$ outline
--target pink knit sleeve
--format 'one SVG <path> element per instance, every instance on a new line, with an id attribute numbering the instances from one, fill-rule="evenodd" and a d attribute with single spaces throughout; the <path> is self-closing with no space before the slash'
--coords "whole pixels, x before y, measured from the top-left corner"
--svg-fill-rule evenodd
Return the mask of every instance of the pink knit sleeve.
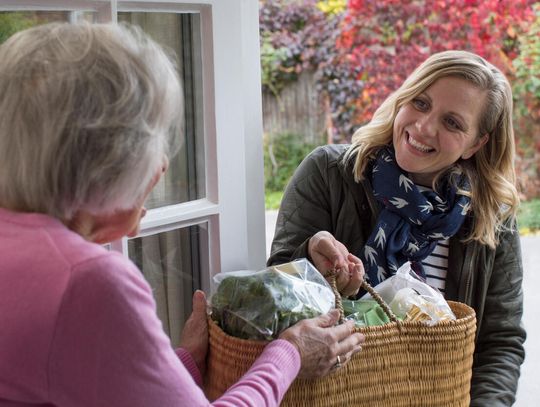
<path id="1" fill-rule="evenodd" d="M 225 407 L 242 406 L 270 406 L 279 405 L 285 393 L 296 376 L 300 368 L 300 357 L 298 352 L 294 346 L 288 342 L 283 340 L 276 340 L 267 345 L 264 351 L 247 373 L 221 397 L 212 404 L 215 406 Z"/>
<path id="2" fill-rule="evenodd" d="M 194 380 L 200 372 L 185 356 L 175 354 L 157 316 L 155 304 L 149 286 L 131 262 L 119 255 L 110 254 L 78 265 L 74 268 L 59 311 L 50 353 L 48 372 L 49 393 L 53 404 L 59 407 L 76 405 L 81 407 L 92 406 L 138 407 L 157 406 L 207 406 L 211 404 Z M 299 353 L 294 346 L 285 341 L 278 340 L 269 344 L 261 356 L 241 380 L 233 386 L 218 400 L 214 401 L 214 406 L 277 406 L 298 372 L 300 365 Z M 181 361 L 187 361 L 185 366 Z"/>
<path id="3" fill-rule="evenodd" d="M 202 387 L 202 380 L 201 373 L 195 362 L 193 358 L 189 352 L 183 348 L 177 348 L 175 351 L 180 360 L 184 366 L 190 374 L 199 387 Z"/>

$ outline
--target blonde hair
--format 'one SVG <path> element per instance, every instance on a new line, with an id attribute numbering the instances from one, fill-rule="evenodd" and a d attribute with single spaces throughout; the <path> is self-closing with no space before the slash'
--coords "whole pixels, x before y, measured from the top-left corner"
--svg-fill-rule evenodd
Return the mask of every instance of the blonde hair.
<path id="1" fill-rule="evenodd" d="M 486 102 L 479 122 L 478 137 L 488 134 L 490 139 L 474 156 L 467 160 L 459 160 L 449 171 L 466 174 L 472 186 L 470 192 L 461 190 L 460 193 L 471 196 L 471 207 L 474 214 L 474 224 L 465 241 L 476 241 L 494 248 L 498 241 L 497 236 L 507 219 L 515 215 L 519 201 L 515 183 L 514 157 L 515 153 L 514 135 L 512 121 L 512 97 L 511 88 L 505 76 L 495 67 L 477 55 L 464 51 L 445 51 L 431 56 L 425 61 L 408 77 L 397 91 L 389 96 L 377 110 L 369 123 L 356 131 L 352 138 L 352 145 L 345 155 L 345 161 L 354 161 L 353 173 L 357 182 L 363 179 L 368 162 L 373 159 L 380 148 L 392 142 L 392 136 L 394 120 L 400 108 L 424 91 L 437 80 L 443 77 L 456 77 L 464 79 L 482 90 L 486 91 Z M 436 188 L 437 182 L 446 170 L 435 178 L 433 187 Z"/>
<path id="2" fill-rule="evenodd" d="M 162 48 L 137 28 L 125 25 L 52 23 L 16 33 L 0 47 L 0 160 L 2 167 L 0 174 L 0 206 L 19 211 L 44 213 L 68 221 L 80 208 L 100 215 L 118 210 L 132 208 L 148 186 L 152 177 L 172 148 L 173 138 L 180 129 L 183 109 L 181 87 L 174 63 Z"/>

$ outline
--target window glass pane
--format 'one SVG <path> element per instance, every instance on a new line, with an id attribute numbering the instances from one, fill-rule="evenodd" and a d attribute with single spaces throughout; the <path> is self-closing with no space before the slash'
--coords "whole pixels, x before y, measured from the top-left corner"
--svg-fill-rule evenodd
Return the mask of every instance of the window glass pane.
<path id="1" fill-rule="evenodd" d="M 196 14 L 188 14 L 157 12 L 118 12 L 118 22 L 128 22 L 139 26 L 155 40 L 174 52 L 178 61 L 179 74 L 183 81 L 185 110 L 184 121 L 184 134 L 178 134 L 179 152 L 171 159 L 167 173 L 156 186 L 145 204 L 148 209 L 199 199 L 205 197 L 205 183 L 204 140 L 202 116 L 202 90 L 200 42 L 200 16 Z"/>
<path id="2" fill-rule="evenodd" d="M 207 247 L 208 238 L 207 223 L 197 225 L 145 237 L 128 240 L 128 251 L 130 259 L 136 264 L 152 287 L 157 306 L 158 315 L 162 322 L 165 332 L 169 335 L 174 346 L 178 345 L 181 330 L 192 309 L 192 295 L 195 290 L 201 288 L 201 269 L 207 269 L 208 252 L 202 248 Z"/>
<path id="3" fill-rule="evenodd" d="M 95 22 L 97 18 L 97 13 L 90 11 L 69 11 L 6 11 L 0 12 L 0 44 L 8 38 L 14 33 L 34 26 L 51 22 L 71 22 L 84 20 L 90 22 Z"/>

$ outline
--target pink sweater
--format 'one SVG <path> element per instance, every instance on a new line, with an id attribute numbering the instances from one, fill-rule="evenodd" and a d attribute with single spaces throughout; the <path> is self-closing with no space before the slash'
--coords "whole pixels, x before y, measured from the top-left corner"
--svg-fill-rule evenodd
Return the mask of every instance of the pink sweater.
<path id="1" fill-rule="evenodd" d="M 202 406 L 210 404 L 196 382 L 200 383 L 200 375 L 191 356 L 184 350 L 173 350 L 158 318 L 150 287 L 133 264 L 118 253 L 109 252 L 100 246 L 86 241 L 55 219 L 41 214 L 14 213 L 0 208 L 0 406 L 36 406 L 79 407 L 91 406 L 116 407 L 133 407 Z M 298 351 L 289 342 L 278 340 L 271 343 L 246 375 L 213 405 L 220 406 L 263 406 L 278 405 L 288 387 L 299 371 L 300 361 Z"/>

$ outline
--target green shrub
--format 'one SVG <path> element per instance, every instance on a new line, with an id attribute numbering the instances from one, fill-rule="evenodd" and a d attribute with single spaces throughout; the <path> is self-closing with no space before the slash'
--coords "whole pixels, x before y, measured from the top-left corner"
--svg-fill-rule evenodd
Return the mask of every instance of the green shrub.
<path id="1" fill-rule="evenodd" d="M 265 196 L 265 209 L 268 210 L 274 210 L 279 209 L 280 204 L 283 196 L 283 191 L 266 191 Z"/>
<path id="2" fill-rule="evenodd" d="M 528 199 L 540 197 L 540 63 L 540 2 L 534 8 L 535 18 L 528 32 L 519 37 L 520 51 L 518 57 L 512 63 L 515 70 L 512 82 L 514 101 L 514 129 L 516 136 L 517 151 L 516 168 L 518 175 L 518 186 L 521 194 Z"/>
<path id="3" fill-rule="evenodd" d="M 12 35 L 17 32 L 31 27 L 37 24 L 37 22 L 34 18 L 30 18 L 22 13 L 18 12 L 0 12 L 0 44 L 6 40 Z"/>
<path id="4" fill-rule="evenodd" d="M 527 201 L 523 201 L 518 212 L 518 225 L 520 230 L 535 231 L 540 230 L 540 199 L 535 199 Z"/>
<path id="5" fill-rule="evenodd" d="M 302 137 L 294 134 L 286 133 L 283 134 L 265 135 L 264 145 L 265 190 L 267 195 L 273 192 L 283 192 L 293 173 L 305 156 L 309 154 L 318 144 L 306 143 Z M 276 204 L 275 193 L 273 206 Z"/>

